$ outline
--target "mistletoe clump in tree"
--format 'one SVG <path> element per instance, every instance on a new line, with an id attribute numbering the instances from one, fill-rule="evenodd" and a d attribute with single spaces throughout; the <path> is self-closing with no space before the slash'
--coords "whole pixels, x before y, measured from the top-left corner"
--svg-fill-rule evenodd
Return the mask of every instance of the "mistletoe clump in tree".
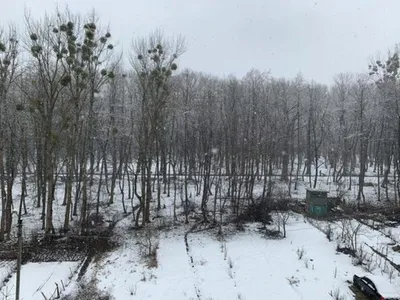
<path id="1" fill-rule="evenodd" d="M 151 176 L 151 170 L 154 157 L 156 153 L 154 146 L 160 138 L 164 122 L 166 118 L 166 109 L 171 90 L 170 85 L 170 79 L 178 67 L 176 62 L 178 58 L 184 51 L 185 47 L 185 41 L 181 38 L 174 40 L 165 40 L 160 32 L 151 35 L 148 39 L 139 39 L 133 46 L 134 52 L 131 58 L 131 64 L 136 75 L 136 84 L 139 91 L 139 102 L 140 107 L 138 129 L 138 141 L 139 153 L 138 162 L 141 175 L 141 195 L 135 193 L 141 203 L 137 214 L 136 225 L 138 224 L 140 214 L 142 213 L 142 225 L 150 221 L 150 205 L 152 197 Z"/>
<path id="2" fill-rule="evenodd" d="M 89 22 L 80 27 L 76 26 L 74 22 L 68 21 L 53 29 L 53 32 L 61 42 L 53 48 L 58 58 L 59 56 L 62 61 L 65 74 L 61 79 L 60 83 L 64 86 L 68 88 L 69 101 L 72 105 L 73 109 L 67 109 L 66 114 L 69 127 L 69 132 L 68 136 L 69 142 L 67 146 L 68 151 L 66 196 L 64 203 L 66 207 L 64 222 L 64 231 L 68 231 L 72 204 L 72 194 L 73 176 L 77 173 L 75 169 L 81 164 L 79 177 L 82 182 L 82 198 L 80 220 L 82 232 L 87 226 L 86 218 L 87 214 L 87 180 L 86 161 L 90 155 L 87 153 L 93 149 L 91 142 L 87 143 L 87 140 L 92 141 L 94 121 L 94 109 L 95 93 L 100 91 L 100 90 L 108 80 L 115 77 L 114 72 L 103 65 L 110 60 L 114 46 L 110 42 L 111 34 L 108 32 L 101 34 L 94 22 Z M 76 195 L 73 210 L 73 215 L 77 214 L 78 195 Z M 77 152 L 83 153 L 80 162 L 77 161 Z M 87 120 L 85 124 L 81 124 L 80 121 L 86 114 Z M 82 134 L 80 128 L 83 125 L 86 130 Z M 82 145 L 82 149 L 78 149 L 78 145 Z M 77 36 L 83 36 L 79 40 Z"/>
<path id="3" fill-rule="evenodd" d="M 41 199 L 43 203 L 42 216 L 46 216 L 43 226 L 47 234 L 54 231 L 52 223 L 52 207 L 54 188 L 56 180 L 57 152 L 61 145 L 60 135 L 65 135 L 67 143 L 67 166 L 66 207 L 64 229 L 68 231 L 72 198 L 72 189 L 73 175 L 78 167 L 77 155 L 79 151 L 81 170 L 76 180 L 82 187 L 81 225 L 86 223 L 87 198 L 86 191 L 86 162 L 92 141 L 93 122 L 94 118 L 93 105 L 96 93 L 107 80 L 114 77 L 114 73 L 103 66 L 111 56 L 113 45 L 109 43 L 110 33 L 100 34 L 95 23 L 91 21 L 80 27 L 80 16 L 74 16 L 67 11 L 64 15 L 58 12 L 55 17 L 47 17 L 41 22 L 34 22 L 27 20 L 29 35 L 29 40 L 28 44 L 34 61 L 35 74 L 34 87 L 36 91 L 31 97 L 31 110 L 36 116 L 38 127 L 37 132 L 41 132 L 43 136 L 38 136 L 38 166 L 37 170 L 39 181 L 38 186 L 39 204 Z M 76 215 L 78 197 L 76 195 L 74 210 Z M 44 201 L 47 192 L 47 203 Z M 85 121 L 81 122 L 82 116 Z"/>
<path id="4" fill-rule="evenodd" d="M 13 185 L 16 174 L 17 162 L 15 145 L 16 141 L 15 137 L 15 133 L 12 129 L 14 126 L 14 118 L 10 118 L 10 99 L 9 95 L 16 76 L 17 69 L 18 43 L 15 30 L 12 27 L 7 35 L 0 27 L 0 186 L 1 204 L 2 210 L 1 214 L 0 237 L 0 241 L 4 241 L 4 233 L 10 234 L 12 221 L 12 216 L 13 198 L 12 193 Z M 16 108 L 17 110 L 22 107 L 19 105 Z"/>
<path id="5" fill-rule="evenodd" d="M 393 162 L 397 173 L 397 178 L 400 178 L 400 67 L 399 50 L 395 49 L 394 53 L 389 53 L 386 61 L 376 60 L 369 65 L 369 75 L 373 78 L 378 89 L 382 96 L 381 104 L 378 108 L 381 110 L 380 117 L 382 132 L 381 141 L 382 139 L 382 146 L 381 148 L 384 155 L 384 160 L 386 167 L 383 176 L 382 187 L 386 187 L 386 195 L 387 193 L 387 188 L 388 178 L 390 171 L 391 159 L 393 151 L 395 151 L 394 160 Z M 398 179 L 396 183 L 398 196 L 400 196 L 400 182 Z"/>

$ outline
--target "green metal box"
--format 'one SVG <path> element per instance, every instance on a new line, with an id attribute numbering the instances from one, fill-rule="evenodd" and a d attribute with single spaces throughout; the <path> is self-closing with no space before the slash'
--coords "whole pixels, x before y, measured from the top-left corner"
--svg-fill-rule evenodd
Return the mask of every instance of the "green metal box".
<path id="1" fill-rule="evenodd" d="M 308 214 L 315 216 L 324 216 L 327 214 L 328 210 L 328 196 L 327 198 L 328 193 L 327 191 L 314 189 L 310 188 L 306 190 L 306 209 Z"/>

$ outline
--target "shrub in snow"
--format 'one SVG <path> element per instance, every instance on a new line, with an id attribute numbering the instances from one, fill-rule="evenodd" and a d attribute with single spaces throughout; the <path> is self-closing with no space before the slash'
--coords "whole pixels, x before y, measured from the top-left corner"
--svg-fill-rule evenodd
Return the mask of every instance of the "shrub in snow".
<path id="1" fill-rule="evenodd" d="M 375 270 L 377 266 L 377 262 L 375 258 L 374 259 L 374 254 L 371 254 L 365 261 L 363 265 L 364 270 L 370 273 Z"/>
<path id="2" fill-rule="evenodd" d="M 264 233 L 264 237 L 270 239 L 281 239 L 282 237 L 281 233 L 280 232 L 280 231 L 272 229 L 265 228 Z"/>
<path id="3" fill-rule="evenodd" d="M 328 225 L 325 231 L 325 234 L 328 240 L 329 241 L 331 242 L 333 238 L 333 230 L 331 224 L 328 224 Z"/>
<path id="4" fill-rule="evenodd" d="M 228 269 L 228 271 L 227 271 L 230 278 L 233 279 L 233 273 L 232 269 Z"/>
<path id="5" fill-rule="evenodd" d="M 310 261 L 308 258 L 304 260 L 305 267 L 308 269 L 309 267 L 309 261 Z"/>
<path id="6" fill-rule="evenodd" d="M 295 285 L 297 286 L 300 281 L 299 279 L 293 276 L 289 277 L 291 278 L 287 278 L 288 281 L 290 285 Z"/>
<path id="7" fill-rule="evenodd" d="M 365 266 L 367 261 L 367 254 L 362 246 L 360 246 L 358 250 L 355 252 L 355 256 L 353 259 L 353 265 L 358 266 Z M 372 263 L 371 266 L 369 267 L 372 267 Z"/>
<path id="8" fill-rule="evenodd" d="M 352 260 L 352 264 L 355 266 L 362 266 L 363 264 L 363 260 L 359 257 L 354 257 Z"/>
<path id="9" fill-rule="evenodd" d="M 232 259 L 230 258 L 228 258 L 228 265 L 230 269 L 232 269 L 234 264 Z"/>
<path id="10" fill-rule="evenodd" d="M 341 294 L 340 288 L 335 288 L 334 290 L 329 292 L 329 295 L 335 300 L 346 300 L 346 299 L 345 295 Z"/>
<path id="11" fill-rule="evenodd" d="M 145 282 L 147 281 L 147 278 L 145 273 L 143 270 L 142 275 L 140 281 Z"/>
<path id="12" fill-rule="evenodd" d="M 154 268 L 158 267 L 157 253 L 159 246 L 159 236 L 158 232 L 149 226 L 144 229 L 138 236 L 138 240 L 137 245 L 138 243 L 140 253 L 145 260 L 147 260 L 147 266 L 150 268 Z"/>
<path id="13" fill-rule="evenodd" d="M 82 283 L 78 285 L 77 289 L 74 294 L 71 295 L 61 296 L 60 300 L 91 300 L 95 299 L 100 300 L 111 300 L 116 299 L 108 292 L 99 290 L 97 286 L 96 281 L 92 281 L 88 283 L 82 282 Z"/>
<path id="14" fill-rule="evenodd" d="M 351 249 L 352 251 L 357 252 L 358 246 L 358 239 L 363 230 L 362 224 L 353 220 L 346 219 L 342 219 L 339 224 L 341 228 L 342 232 L 341 233 L 340 238 L 343 244 Z"/>
<path id="15" fill-rule="evenodd" d="M 390 266 L 389 268 L 388 266 L 388 271 L 387 273 L 389 277 L 390 283 L 392 283 L 393 277 L 394 279 L 395 271 L 396 271 L 394 267 Z"/>
<path id="16" fill-rule="evenodd" d="M 1 292 L 1 294 L 2 298 L 0 299 L 5 300 L 12 299 L 14 295 L 13 295 L 12 291 L 7 288 L 9 287 L 5 287 L 4 291 Z"/>
<path id="17" fill-rule="evenodd" d="M 154 245 L 150 254 L 148 257 L 148 267 L 151 268 L 157 268 L 158 266 L 157 252 L 158 250 L 158 242 L 157 245 Z"/>
<path id="18" fill-rule="evenodd" d="M 290 211 L 284 210 L 280 210 L 276 212 L 277 216 L 277 220 L 278 230 L 282 229 L 283 238 L 286 238 L 286 226 L 292 214 Z"/>
<path id="19" fill-rule="evenodd" d="M 298 248 L 296 252 L 299 260 L 300 260 L 304 257 L 305 251 L 304 247 L 300 248 Z"/>
<path id="20" fill-rule="evenodd" d="M 260 222 L 263 224 L 272 224 L 272 219 L 270 215 L 270 211 L 268 207 L 267 203 L 260 198 L 258 198 L 253 202 L 249 204 L 241 214 L 237 217 L 236 221 L 237 223 L 250 222 Z"/>
<path id="21" fill-rule="evenodd" d="M 128 289 L 129 293 L 131 296 L 135 296 L 137 291 L 137 283 L 134 284 L 136 285 L 131 285 Z"/>
<path id="22" fill-rule="evenodd" d="M 199 265 L 204 266 L 208 263 L 207 262 L 203 257 L 199 262 Z"/>

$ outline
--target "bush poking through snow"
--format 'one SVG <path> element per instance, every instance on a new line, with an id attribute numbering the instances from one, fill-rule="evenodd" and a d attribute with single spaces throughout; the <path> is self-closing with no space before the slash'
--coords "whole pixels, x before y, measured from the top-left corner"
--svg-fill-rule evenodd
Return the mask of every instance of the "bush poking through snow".
<path id="1" fill-rule="evenodd" d="M 264 231 L 264 237 L 270 239 L 282 239 L 282 235 L 281 235 L 280 231 L 272 229 L 265 228 Z"/>
<path id="2" fill-rule="evenodd" d="M 259 222 L 265 225 L 268 224 L 272 224 L 272 219 L 270 215 L 270 210 L 266 202 L 259 198 L 254 201 L 254 202 L 249 204 L 243 212 L 237 217 L 236 222 L 238 224 L 242 224 L 245 222 Z M 240 230 L 241 227 L 237 229 Z"/>
<path id="3" fill-rule="evenodd" d="M 387 271 L 389 278 L 391 284 L 393 279 L 394 278 L 395 272 L 396 271 L 394 267 L 390 266 L 388 269 L 388 273 Z"/>
<path id="4" fill-rule="evenodd" d="M 201 260 L 200 258 L 199 265 L 204 266 L 207 264 L 207 260 L 203 258 Z"/>
<path id="5" fill-rule="evenodd" d="M 340 289 L 341 288 L 335 288 L 334 290 L 329 292 L 329 295 L 335 300 L 346 300 L 346 299 L 345 295 L 341 294 Z"/>
<path id="6" fill-rule="evenodd" d="M 155 245 L 153 245 L 151 252 L 148 256 L 148 264 L 147 264 L 149 268 L 157 268 L 158 266 L 157 252 L 158 250 L 158 243 Z"/>
<path id="7" fill-rule="evenodd" d="M 143 236 L 139 239 L 138 243 L 140 247 L 140 252 L 142 256 L 146 259 L 147 259 L 147 266 L 150 268 L 157 268 L 158 266 L 157 253 L 159 247 L 158 236 L 154 229 L 150 228 L 146 228 L 143 233 Z"/>
<path id="8" fill-rule="evenodd" d="M 355 258 L 353 260 L 353 265 L 356 266 L 362 266 L 366 265 L 367 259 L 367 254 L 362 246 L 360 246 L 358 250 L 357 250 L 355 254 Z"/>
<path id="9" fill-rule="evenodd" d="M 232 269 L 230 267 L 227 271 L 228 275 L 232 280 L 234 276 Z"/>
<path id="10" fill-rule="evenodd" d="M 328 224 L 328 226 L 325 231 L 325 234 L 329 242 L 331 242 L 333 239 L 333 232 L 334 234 L 331 224 Z"/>
<path id="11" fill-rule="evenodd" d="M 142 275 L 140 281 L 145 282 L 147 281 L 146 273 L 143 271 L 141 275 Z"/>
<path id="12" fill-rule="evenodd" d="M 340 243 L 337 243 L 336 251 L 340 253 L 347 254 L 345 255 L 350 255 L 351 257 L 355 257 L 357 256 L 355 251 L 351 249 L 348 247 L 341 247 Z"/>
<path id="13" fill-rule="evenodd" d="M 12 299 L 14 295 L 13 294 L 8 288 L 7 286 L 4 291 L 1 291 L 1 296 L 2 298 L 0 299 L 4 300 L 7 300 Z"/>
<path id="14" fill-rule="evenodd" d="M 363 229 L 362 224 L 353 220 L 346 219 L 342 219 L 339 225 L 341 228 L 341 232 L 340 237 L 343 244 L 347 247 L 348 247 L 355 252 L 357 252 L 358 246 L 358 240 L 359 236 L 363 233 Z"/>
<path id="15" fill-rule="evenodd" d="M 368 260 L 364 266 L 364 270 L 367 272 L 371 273 L 375 270 L 377 266 L 375 262 L 373 261 Z"/>
<path id="16" fill-rule="evenodd" d="M 298 285 L 300 281 L 299 279 L 293 276 L 289 278 L 287 278 L 287 279 L 290 285 L 293 286 L 293 285 L 298 286 Z"/>
<path id="17" fill-rule="evenodd" d="M 386 234 L 388 237 L 389 238 L 393 241 L 395 241 L 393 234 L 392 229 L 388 229 L 387 232 L 387 234 Z"/>
<path id="18" fill-rule="evenodd" d="M 228 260 L 228 265 L 230 269 L 232 269 L 234 264 L 232 259 L 229 257 Z"/>
<path id="19" fill-rule="evenodd" d="M 137 282 L 133 285 L 129 286 L 128 290 L 130 295 L 133 296 L 135 296 L 137 291 Z"/>
<path id="20" fill-rule="evenodd" d="M 374 254 L 371 254 L 366 260 L 364 264 L 363 265 L 364 270 L 367 272 L 371 273 L 376 269 L 377 265 L 376 259 L 374 259 Z"/>
<path id="21" fill-rule="evenodd" d="M 282 232 L 283 238 L 286 238 L 286 226 L 288 223 L 292 215 L 292 213 L 289 209 L 289 202 L 286 198 L 285 200 L 282 195 L 280 196 L 279 197 L 279 205 L 277 205 L 275 213 L 276 213 L 276 224 L 278 227 L 279 232 L 282 228 Z"/>
<path id="22" fill-rule="evenodd" d="M 304 257 L 305 251 L 304 247 L 300 248 L 298 248 L 296 252 L 299 260 L 300 260 Z"/>
<path id="23" fill-rule="evenodd" d="M 382 272 L 382 273 L 386 273 L 387 274 L 389 278 L 389 282 L 392 283 L 392 281 L 395 276 L 396 269 L 390 265 L 386 264 L 385 264 L 383 269 Z"/>
<path id="24" fill-rule="evenodd" d="M 92 281 L 87 284 L 83 283 L 79 285 L 78 286 L 76 292 L 72 295 L 61 296 L 61 300 L 91 300 L 95 299 L 100 300 L 111 300 L 116 299 L 108 292 L 99 290 L 97 286 L 95 281 Z"/>
<path id="25" fill-rule="evenodd" d="M 304 261 L 305 266 L 308 270 L 309 267 L 309 263 L 310 261 L 307 257 Z"/>

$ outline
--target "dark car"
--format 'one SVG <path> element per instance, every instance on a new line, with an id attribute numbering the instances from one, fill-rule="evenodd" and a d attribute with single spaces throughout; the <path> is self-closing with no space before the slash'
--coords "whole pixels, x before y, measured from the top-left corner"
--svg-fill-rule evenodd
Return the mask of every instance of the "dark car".
<path id="1" fill-rule="evenodd" d="M 390 294 L 379 291 L 377 287 L 373 281 L 369 278 L 364 276 L 360 277 L 354 274 L 353 279 L 353 285 L 363 293 L 368 299 L 373 300 L 400 300 L 400 296 L 395 293 L 391 292 Z"/>

